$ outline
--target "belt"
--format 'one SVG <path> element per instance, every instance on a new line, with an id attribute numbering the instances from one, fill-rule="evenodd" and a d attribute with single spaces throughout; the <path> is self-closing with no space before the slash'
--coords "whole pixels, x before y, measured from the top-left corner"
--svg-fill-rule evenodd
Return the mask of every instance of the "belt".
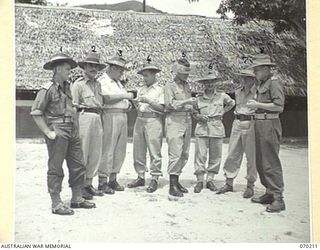
<path id="1" fill-rule="evenodd" d="M 279 113 L 257 113 L 254 115 L 254 119 L 259 120 L 275 119 L 279 118 Z"/>
<path id="2" fill-rule="evenodd" d="M 105 112 L 110 113 L 127 113 L 128 111 L 128 109 L 114 108 L 107 108 L 109 109 L 104 109 Z"/>
<path id="3" fill-rule="evenodd" d="M 87 112 L 92 113 L 101 114 L 101 110 L 97 108 L 77 108 L 77 112 Z"/>
<path id="4" fill-rule="evenodd" d="M 235 115 L 235 119 L 242 121 L 247 121 L 254 120 L 255 118 L 255 116 L 253 115 L 236 114 Z"/>
<path id="5" fill-rule="evenodd" d="M 173 112 L 169 112 L 169 114 L 179 116 L 185 116 L 190 114 L 190 111 L 171 111 Z"/>
<path id="6" fill-rule="evenodd" d="M 138 112 L 138 117 L 145 118 L 156 118 L 160 117 L 160 115 L 155 113 L 149 112 Z"/>
<path id="7" fill-rule="evenodd" d="M 73 121 L 72 117 L 49 117 L 47 118 L 48 122 L 49 123 L 73 123 Z"/>
<path id="8" fill-rule="evenodd" d="M 222 116 L 207 116 L 209 120 L 222 120 Z"/>

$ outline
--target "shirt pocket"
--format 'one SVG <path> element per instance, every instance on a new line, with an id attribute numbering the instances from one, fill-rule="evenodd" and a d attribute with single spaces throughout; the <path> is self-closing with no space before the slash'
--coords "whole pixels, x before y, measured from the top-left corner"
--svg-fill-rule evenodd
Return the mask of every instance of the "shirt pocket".
<path id="1" fill-rule="evenodd" d="M 272 100 L 269 89 L 265 88 L 267 89 L 263 89 L 259 94 L 258 99 L 257 97 L 258 101 L 265 103 L 269 103 L 273 101 Z"/>
<path id="2" fill-rule="evenodd" d="M 177 100 L 181 100 L 185 99 L 185 93 L 184 93 L 181 91 L 175 91 L 174 94 L 175 99 Z"/>

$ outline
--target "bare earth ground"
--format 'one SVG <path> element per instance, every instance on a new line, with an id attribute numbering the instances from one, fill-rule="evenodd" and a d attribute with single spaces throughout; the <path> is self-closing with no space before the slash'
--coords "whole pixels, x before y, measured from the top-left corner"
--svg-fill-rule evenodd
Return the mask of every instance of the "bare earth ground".
<path id="1" fill-rule="evenodd" d="M 16 195 L 15 212 L 15 242 L 79 243 L 102 242 L 277 242 L 310 242 L 308 162 L 308 152 L 307 145 L 302 143 L 287 143 L 282 145 L 280 155 L 283 164 L 285 183 L 285 198 L 287 209 L 284 213 L 272 214 L 267 213 L 264 206 L 252 203 L 242 198 L 242 192 L 245 187 L 245 160 L 234 186 L 235 192 L 222 195 L 217 195 L 207 189 L 198 194 L 193 194 L 193 187 L 195 183 L 193 172 L 194 144 L 191 145 L 189 161 L 181 177 L 183 183 L 189 190 L 189 194 L 176 201 L 169 201 L 168 196 L 168 177 L 166 173 L 160 181 L 160 187 L 154 195 L 146 193 L 145 188 L 127 189 L 123 192 L 118 192 L 114 195 L 95 198 L 97 208 L 93 210 L 76 210 L 75 216 L 65 217 L 51 214 L 49 197 L 46 186 L 47 155 L 46 146 L 40 140 L 23 139 L 16 142 L 16 166 L 15 191 Z M 119 178 L 120 184 L 126 184 L 136 177 L 132 162 L 132 143 L 128 143 L 127 155 L 126 160 Z M 68 173 L 65 165 L 65 176 L 62 197 L 67 203 L 72 195 L 67 182 Z M 163 171 L 167 169 L 167 143 L 163 145 Z M 223 186 L 224 178 L 222 168 L 215 181 L 218 187 Z M 264 190 L 258 180 L 255 194 L 263 194 Z M 223 144 L 223 162 L 227 152 L 227 144 Z"/>

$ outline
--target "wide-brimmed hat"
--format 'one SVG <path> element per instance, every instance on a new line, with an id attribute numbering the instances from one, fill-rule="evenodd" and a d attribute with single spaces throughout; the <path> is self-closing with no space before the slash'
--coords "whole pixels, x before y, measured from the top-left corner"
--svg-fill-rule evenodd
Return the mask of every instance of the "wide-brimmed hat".
<path id="1" fill-rule="evenodd" d="M 255 75 L 252 70 L 246 69 L 241 70 L 240 72 L 234 73 L 235 75 L 249 77 L 255 77 Z"/>
<path id="2" fill-rule="evenodd" d="M 52 70 L 56 64 L 63 63 L 68 63 L 71 67 L 72 69 L 77 67 L 77 63 L 71 57 L 66 54 L 62 53 L 58 53 L 54 55 L 49 59 L 49 61 L 44 64 L 43 68 L 46 70 Z"/>
<path id="3" fill-rule="evenodd" d="M 115 65 L 123 68 L 124 70 L 129 71 L 129 68 L 125 65 L 127 65 L 127 61 L 121 56 L 116 56 L 106 61 L 107 64 L 111 65 Z"/>
<path id="4" fill-rule="evenodd" d="M 215 73 L 211 72 L 210 72 L 205 76 L 196 80 L 198 82 L 204 84 L 209 84 L 216 83 L 222 80 L 222 78 L 221 77 L 216 75 Z"/>
<path id="5" fill-rule="evenodd" d="M 85 64 L 94 64 L 98 66 L 98 70 L 100 71 L 106 67 L 106 64 L 100 62 L 100 55 L 98 53 L 94 52 L 89 52 L 83 61 L 78 62 L 79 67 L 83 69 L 84 69 Z"/>
<path id="6" fill-rule="evenodd" d="M 147 61 L 147 63 L 143 65 L 143 68 L 138 71 L 137 74 L 142 74 L 143 71 L 148 70 L 152 71 L 156 73 L 162 72 L 161 71 L 161 69 L 154 64 L 151 63 L 151 59 L 150 56 L 148 56 Z"/>
<path id="7" fill-rule="evenodd" d="M 271 63 L 271 59 L 269 55 L 263 54 L 258 54 L 253 57 L 253 61 L 252 65 L 251 65 L 247 68 L 250 69 L 254 68 L 258 66 L 275 66 L 276 64 L 272 62 Z"/>
<path id="8" fill-rule="evenodd" d="M 179 59 L 174 63 L 174 64 L 172 68 L 172 71 L 176 73 L 185 74 L 189 74 L 191 73 L 191 69 L 190 64 L 187 59 L 183 58 Z"/>

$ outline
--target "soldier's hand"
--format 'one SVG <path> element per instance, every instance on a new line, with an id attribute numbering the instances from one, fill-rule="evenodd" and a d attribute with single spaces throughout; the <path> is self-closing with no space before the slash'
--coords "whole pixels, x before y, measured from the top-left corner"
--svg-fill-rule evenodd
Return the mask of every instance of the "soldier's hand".
<path id="1" fill-rule="evenodd" d="M 193 97 L 192 97 L 187 100 L 188 104 L 195 105 L 197 104 L 197 98 Z"/>
<path id="2" fill-rule="evenodd" d="M 256 100 L 250 99 L 252 100 L 249 100 L 246 104 L 247 107 L 250 108 L 258 108 L 259 104 Z"/>
<path id="3" fill-rule="evenodd" d="M 134 94 L 130 92 L 126 94 L 126 99 L 134 99 Z"/>
<path id="4" fill-rule="evenodd" d="M 152 102 L 152 100 L 146 97 L 142 97 L 138 98 L 138 101 L 144 103 L 148 103 Z"/>
<path id="5" fill-rule="evenodd" d="M 54 131 L 50 131 L 46 133 L 46 135 L 50 140 L 54 140 L 56 137 L 56 133 Z"/>
<path id="6" fill-rule="evenodd" d="M 197 117 L 197 119 L 201 122 L 206 123 L 204 122 L 208 122 L 209 118 L 205 115 L 199 114 Z"/>

